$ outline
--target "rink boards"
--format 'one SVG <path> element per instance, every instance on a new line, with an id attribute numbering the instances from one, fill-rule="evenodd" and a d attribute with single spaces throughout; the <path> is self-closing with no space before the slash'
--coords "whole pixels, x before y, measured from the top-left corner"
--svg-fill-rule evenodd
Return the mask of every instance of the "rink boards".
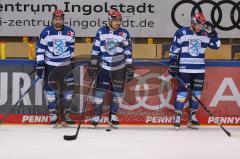
<path id="1" fill-rule="evenodd" d="M 135 61 L 136 68 L 134 80 L 126 84 L 125 90 L 125 94 L 121 102 L 118 115 L 122 124 L 137 124 L 144 125 L 171 124 L 173 121 L 173 103 L 176 96 L 176 79 L 174 79 L 167 73 L 166 61 Z M 13 124 L 49 124 L 49 117 L 47 114 L 47 108 L 41 82 L 38 82 L 23 99 L 21 105 L 13 106 L 21 96 L 29 87 L 36 77 L 35 73 L 29 74 L 33 71 L 34 62 L 27 60 L 5 60 L 0 62 L 0 119 L 4 118 L 4 123 Z M 204 90 L 201 100 L 222 124 L 231 125 L 240 125 L 240 62 L 232 61 L 208 61 L 206 71 Z M 75 69 L 73 70 L 75 81 L 75 93 L 72 108 L 73 113 L 71 117 L 77 120 L 82 109 L 86 94 L 88 94 L 89 86 L 89 82 L 86 71 L 88 61 L 78 61 L 75 65 Z M 200 107 L 198 117 L 202 125 L 211 125 L 215 124 L 213 118 L 209 117 L 207 113 Z M 104 103 L 102 123 L 107 123 L 107 119 L 111 93 L 107 91 L 107 95 Z M 93 113 L 92 98 L 89 98 L 84 116 L 86 116 L 84 123 L 88 124 L 90 118 Z M 186 102 L 183 121 L 186 122 L 188 118 L 188 102 Z"/>

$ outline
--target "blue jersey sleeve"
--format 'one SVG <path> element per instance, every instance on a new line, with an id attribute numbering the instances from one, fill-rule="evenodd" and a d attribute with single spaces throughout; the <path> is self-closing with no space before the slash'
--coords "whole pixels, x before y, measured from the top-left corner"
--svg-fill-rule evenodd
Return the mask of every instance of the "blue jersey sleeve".
<path id="1" fill-rule="evenodd" d="M 99 59 L 99 55 L 101 51 L 100 48 L 101 45 L 99 44 L 101 43 L 100 38 L 101 30 L 98 30 L 96 35 L 94 39 L 92 50 L 91 57 L 91 63 L 93 64 L 97 64 Z"/>
<path id="2" fill-rule="evenodd" d="M 170 48 L 170 61 L 177 61 L 178 59 L 179 53 L 181 53 L 181 41 L 180 36 L 181 38 L 181 33 L 179 30 L 175 33 L 173 41 Z"/>
<path id="3" fill-rule="evenodd" d="M 127 46 L 124 51 L 124 53 L 126 57 L 126 64 L 132 64 L 132 60 L 133 62 L 132 57 L 132 41 L 129 33 L 127 31 L 127 37 L 126 38 L 127 42 L 126 40 L 127 45 L 126 43 Z"/>
<path id="4" fill-rule="evenodd" d="M 72 36 L 71 34 L 72 38 L 70 42 L 70 46 L 71 58 L 74 58 L 75 52 L 75 33 L 71 28 L 71 32 Z"/>
<path id="5" fill-rule="evenodd" d="M 36 55 L 37 63 L 44 63 L 44 55 L 46 51 L 47 47 L 47 43 L 45 38 L 47 37 L 48 33 L 48 32 L 45 28 L 41 33 L 39 37 L 38 41 L 36 45 Z"/>

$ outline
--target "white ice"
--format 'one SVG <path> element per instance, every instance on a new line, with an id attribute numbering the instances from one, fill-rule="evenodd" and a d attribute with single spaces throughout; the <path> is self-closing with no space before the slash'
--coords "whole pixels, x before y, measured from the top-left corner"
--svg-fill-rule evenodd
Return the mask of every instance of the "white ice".
<path id="1" fill-rule="evenodd" d="M 77 140 L 73 141 L 63 141 L 63 135 L 74 135 L 76 128 L 59 128 L 55 129 L 48 126 L 32 126 L 0 125 L 0 158 L 3 159 L 240 159 L 240 127 L 227 127 L 228 130 L 232 132 L 232 137 L 228 137 L 219 127 L 202 127 L 198 130 L 192 130 L 184 127 L 177 131 L 170 127 L 163 126 L 157 127 L 135 127 L 137 126 L 120 127 L 120 129 L 115 129 L 110 132 L 105 131 L 105 127 L 104 126 L 98 129 L 92 129 L 85 127 L 81 128 Z"/>

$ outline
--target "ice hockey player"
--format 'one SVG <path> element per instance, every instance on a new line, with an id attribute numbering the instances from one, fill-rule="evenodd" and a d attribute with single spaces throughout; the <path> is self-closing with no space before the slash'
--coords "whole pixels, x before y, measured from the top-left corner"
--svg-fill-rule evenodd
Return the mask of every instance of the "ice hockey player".
<path id="1" fill-rule="evenodd" d="M 173 77 L 177 75 L 181 78 L 195 95 L 200 98 L 203 88 L 204 83 L 205 67 L 205 59 L 204 61 L 206 47 L 213 49 L 219 49 L 221 43 L 218 37 L 213 25 L 209 22 L 206 21 L 204 15 L 201 13 L 194 13 L 191 18 L 191 27 L 183 27 L 177 30 L 174 37 L 172 44 L 170 48 L 170 60 L 169 64 L 170 68 L 170 72 Z M 188 97 L 188 92 L 182 84 L 178 82 L 177 96 L 174 104 L 175 108 L 175 118 L 174 125 L 177 130 L 180 126 L 182 112 L 185 102 Z M 190 94 L 189 105 L 189 122 L 187 126 L 191 128 L 198 128 L 199 122 L 196 116 L 197 111 L 199 103 Z"/>
<path id="2" fill-rule="evenodd" d="M 72 100 L 73 92 L 73 84 L 74 84 L 72 71 L 72 67 L 71 62 L 73 62 L 74 58 L 75 32 L 69 27 L 64 25 L 64 12 L 58 9 L 54 11 L 52 19 L 52 25 L 45 27 L 41 33 L 39 39 L 37 43 L 36 58 L 37 56 L 36 72 L 38 77 L 43 78 L 44 88 L 46 98 L 50 117 L 50 124 L 56 124 L 60 118 L 61 118 L 64 123 L 70 124 L 74 124 L 74 121 L 70 119 L 71 104 Z M 62 105 L 61 112 L 58 112 L 57 105 Z M 61 96 L 59 100 L 57 100 L 57 95 Z M 57 115 L 61 113 L 61 117 Z"/>
<path id="3" fill-rule="evenodd" d="M 134 69 L 132 61 L 132 44 L 129 32 L 121 27 L 122 17 L 121 13 L 116 9 L 111 9 L 108 14 L 108 25 L 103 27 L 98 30 L 94 41 L 93 46 L 91 57 L 91 62 L 90 66 L 89 75 L 92 80 L 96 79 L 96 88 L 94 94 L 94 114 L 91 121 L 94 126 L 98 125 L 101 118 L 104 97 L 107 91 L 110 90 L 112 94 L 112 99 L 110 104 L 109 117 L 109 123 L 116 126 L 120 123 L 116 115 L 118 110 L 121 99 L 123 96 L 124 86 L 126 81 L 131 81 L 134 75 Z"/>

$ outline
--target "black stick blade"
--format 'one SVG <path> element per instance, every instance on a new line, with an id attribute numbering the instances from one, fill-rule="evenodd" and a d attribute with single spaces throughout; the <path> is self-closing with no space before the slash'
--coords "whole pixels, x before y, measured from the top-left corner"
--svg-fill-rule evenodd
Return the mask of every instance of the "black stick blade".
<path id="1" fill-rule="evenodd" d="M 231 137 L 231 133 L 224 128 L 222 125 L 221 127 L 226 134 L 230 137 Z"/>
<path id="2" fill-rule="evenodd" d="M 231 133 L 229 132 L 227 132 L 227 134 L 230 138 L 231 137 Z"/>
<path id="3" fill-rule="evenodd" d="M 70 136 L 66 135 L 64 135 L 63 139 L 64 137 L 64 140 L 72 141 L 70 140 L 76 140 L 77 136 L 75 135 Z"/>

